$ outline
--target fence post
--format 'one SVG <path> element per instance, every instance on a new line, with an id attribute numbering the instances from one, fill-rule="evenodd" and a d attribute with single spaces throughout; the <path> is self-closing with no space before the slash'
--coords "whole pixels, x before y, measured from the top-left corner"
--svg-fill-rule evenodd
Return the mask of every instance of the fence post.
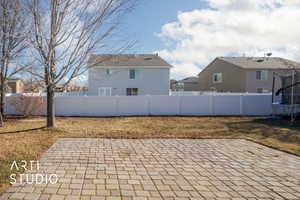
<path id="1" fill-rule="evenodd" d="M 181 102 L 182 98 L 181 100 L 182 96 L 179 96 L 178 103 L 178 110 L 177 108 L 178 114 L 176 115 L 181 115 Z"/>
<path id="2" fill-rule="evenodd" d="M 214 114 L 214 106 L 213 108 L 214 103 L 213 102 L 214 98 L 214 94 L 212 93 L 211 93 L 210 97 L 209 100 L 210 98 L 209 102 L 210 106 L 209 104 L 210 110 L 210 112 L 213 117 Z"/>
<path id="3" fill-rule="evenodd" d="M 151 105 L 150 98 L 151 96 L 150 95 L 146 95 L 147 99 L 146 97 L 147 104 L 147 108 L 148 116 L 152 115 L 151 114 Z"/>
<path id="4" fill-rule="evenodd" d="M 240 94 L 240 115 L 243 115 L 243 94 Z"/>
<path id="5" fill-rule="evenodd" d="M 116 97 L 115 100 L 115 105 L 116 115 L 119 116 L 120 116 L 119 109 L 119 96 L 114 96 Z"/>

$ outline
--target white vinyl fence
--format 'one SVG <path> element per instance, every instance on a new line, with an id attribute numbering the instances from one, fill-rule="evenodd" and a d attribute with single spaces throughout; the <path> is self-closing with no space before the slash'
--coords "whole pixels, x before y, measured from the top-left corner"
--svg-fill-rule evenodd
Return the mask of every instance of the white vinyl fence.
<path id="1" fill-rule="evenodd" d="M 114 96 L 110 97 L 88 96 L 59 96 L 55 97 L 55 108 L 57 116 L 152 116 L 170 115 L 173 116 L 179 115 L 180 116 L 261 116 L 272 114 L 271 94 L 234 94 L 224 95 L 210 95 L 188 96 Z M 9 114 L 18 114 L 11 100 L 9 95 L 6 99 L 6 112 Z M 43 99 L 43 110 L 35 114 L 40 115 L 45 114 L 46 102 L 45 96 Z"/>

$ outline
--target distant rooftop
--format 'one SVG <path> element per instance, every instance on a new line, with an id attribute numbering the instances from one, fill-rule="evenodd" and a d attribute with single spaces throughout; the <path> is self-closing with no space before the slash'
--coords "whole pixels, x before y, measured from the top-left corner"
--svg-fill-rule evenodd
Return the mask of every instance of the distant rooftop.
<path id="1" fill-rule="evenodd" d="M 181 82 L 198 82 L 198 77 L 192 76 L 190 77 L 188 77 L 181 80 Z"/>
<path id="2" fill-rule="evenodd" d="M 172 66 L 156 54 L 92 54 L 89 59 L 89 63 L 95 64 L 96 66 L 119 67 L 131 67 L 129 66 L 136 67 L 166 67 L 171 68 Z"/>
<path id="3" fill-rule="evenodd" d="M 22 79 L 16 78 L 11 78 L 7 80 L 9 81 L 7 82 L 11 82 L 22 81 Z"/>
<path id="4" fill-rule="evenodd" d="M 230 63 L 242 68 L 249 69 L 285 69 L 300 68 L 300 63 L 286 59 L 277 57 L 219 57 L 217 58 L 226 62 Z"/>

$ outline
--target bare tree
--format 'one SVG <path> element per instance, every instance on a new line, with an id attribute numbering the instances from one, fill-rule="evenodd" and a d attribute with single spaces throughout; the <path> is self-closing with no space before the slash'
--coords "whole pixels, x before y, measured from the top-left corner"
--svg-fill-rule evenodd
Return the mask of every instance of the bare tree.
<path id="1" fill-rule="evenodd" d="M 31 78 L 27 78 L 23 79 L 24 87 L 24 93 L 40 93 L 45 89 L 43 80 L 41 80 L 35 77 L 29 77 Z"/>
<path id="2" fill-rule="evenodd" d="M 40 65 L 30 72 L 44 80 L 47 93 L 47 127 L 55 127 L 54 92 L 57 84 L 62 84 L 66 85 L 73 79 L 84 73 L 84 72 L 98 63 L 88 64 L 88 57 L 92 52 L 111 51 L 116 52 L 129 47 L 132 44 L 127 40 L 123 43 L 113 43 L 115 36 L 120 36 L 120 24 L 121 18 L 131 10 L 136 2 L 136 0 L 28 0 L 34 26 L 33 30 L 34 34 L 30 41 L 31 44 L 36 51 L 33 56 Z"/>
<path id="3" fill-rule="evenodd" d="M 20 61 L 20 57 L 25 56 L 24 52 L 27 48 L 26 37 L 28 33 L 26 28 L 28 25 L 26 22 L 25 11 L 21 0 L 0 0 L 0 47 L 1 51 L 0 56 L 0 109 L 1 123 L 2 121 L 2 116 L 4 116 L 4 106 L 6 87 L 7 80 L 11 77 L 19 73 L 24 70 L 28 66 L 21 63 L 24 61 Z"/>

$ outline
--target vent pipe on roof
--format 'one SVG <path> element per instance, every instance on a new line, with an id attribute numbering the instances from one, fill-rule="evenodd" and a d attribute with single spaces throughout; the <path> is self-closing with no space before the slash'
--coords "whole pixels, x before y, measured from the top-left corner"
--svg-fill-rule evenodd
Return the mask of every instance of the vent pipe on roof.
<path id="1" fill-rule="evenodd" d="M 270 52 L 268 53 L 264 53 L 264 59 L 267 58 L 266 60 L 268 60 L 268 58 L 272 56 L 272 53 Z M 267 57 L 266 58 L 266 56 L 267 56 Z"/>

